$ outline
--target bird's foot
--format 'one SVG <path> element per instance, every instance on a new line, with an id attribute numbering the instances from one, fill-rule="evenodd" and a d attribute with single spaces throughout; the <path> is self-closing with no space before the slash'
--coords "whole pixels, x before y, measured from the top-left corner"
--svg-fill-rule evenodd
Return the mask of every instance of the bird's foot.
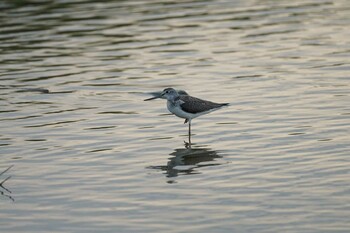
<path id="1" fill-rule="evenodd" d="M 191 144 L 192 146 L 191 142 L 188 142 L 184 141 L 185 147 L 187 149 L 191 149 Z"/>

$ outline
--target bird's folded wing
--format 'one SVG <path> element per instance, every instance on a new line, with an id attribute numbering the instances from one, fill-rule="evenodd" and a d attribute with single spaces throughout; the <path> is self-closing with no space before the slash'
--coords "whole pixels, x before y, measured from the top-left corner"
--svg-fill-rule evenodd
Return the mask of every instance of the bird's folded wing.
<path id="1" fill-rule="evenodd" d="M 181 109 L 186 112 L 194 114 L 202 112 L 205 112 L 223 106 L 223 104 L 216 103 L 209 101 L 204 100 L 194 97 L 185 95 L 181 95 L 180 98 L 184 103 L 180 104 Z"/>

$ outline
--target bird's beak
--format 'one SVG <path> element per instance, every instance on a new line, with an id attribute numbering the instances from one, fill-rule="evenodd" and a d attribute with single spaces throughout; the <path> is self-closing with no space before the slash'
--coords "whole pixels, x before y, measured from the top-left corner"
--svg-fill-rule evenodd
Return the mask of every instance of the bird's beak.
<path id="1" fill-rule="evenodd" d="M 156 97 L 152 97 L 144 100 L 144 101 L 148 101 L 156 99 L 161 98 L 160 96 L 154 96 Z"/>
<path id="2" fill-rule="evenodd" d="M 143 101 L 155 100 L 153 99 L 163 98 L 164 93 L 162 92 L 152 92 L 148 94 L 151 94 L 153 97 L 146 99 Z"/>

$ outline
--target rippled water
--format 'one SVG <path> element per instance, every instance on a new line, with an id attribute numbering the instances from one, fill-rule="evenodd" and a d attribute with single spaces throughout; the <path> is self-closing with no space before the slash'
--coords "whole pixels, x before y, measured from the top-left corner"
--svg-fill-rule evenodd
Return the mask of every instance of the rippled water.
<path id="1" fill-rule="evenodd" d="M 9 0 L 0 2 L 0 103 L 0 158 L 0 230 L 4 232 L 265 232 L 348 232 L 350 228 L 350 123 L 350 29 L 350 6 L 347 0 L 312 0 L 306 1 L 238 0 L 128 1 L 66 1 L 62 0 L 40 1 Z M 162 90 L 166 86 L 188 91 L 192 95 L 217 102 L 230 102 L 232 106 L 193 120 L 192 149 L 186 148 L 187 128 L 182 119 L 169 115 L 164 100 L 144 102 L 150 92 Z"/>

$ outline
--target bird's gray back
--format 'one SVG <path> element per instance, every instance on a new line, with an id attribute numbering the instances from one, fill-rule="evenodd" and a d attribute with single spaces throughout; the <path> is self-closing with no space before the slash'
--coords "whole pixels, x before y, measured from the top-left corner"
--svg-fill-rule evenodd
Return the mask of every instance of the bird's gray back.
<path id="1" fill-rule="evenodd" d="M 180 95 L 180 100 L 181 100 L 185 103 L 180 104 L 181 109 L 186 112 L 194 114 L 202 112 L 204 112 L 218 108 L 229 104 L 223 103 L 225 104 L 211 102 L 211 101 L 204 100 L 194 97 L 186 95 Z"/>

